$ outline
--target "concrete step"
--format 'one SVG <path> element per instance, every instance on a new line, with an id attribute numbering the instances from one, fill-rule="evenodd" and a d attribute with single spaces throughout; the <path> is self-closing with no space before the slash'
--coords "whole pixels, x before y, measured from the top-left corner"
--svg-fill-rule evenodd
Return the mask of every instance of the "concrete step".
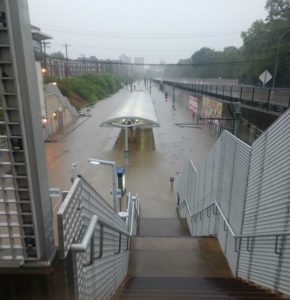
<path id="1" fill-rule="evenodd" d="M 145 237 L 179 237 L 190 236 L 190 234 L 186 220 L 178 218 L 140 218 L 139 223 L 138 236 Z"/>
<path id="2" fill-rule="evenodd" d="M 129 280 L 119 299 L 127 300 L 164 299 L 172 300 L 185 299 L 211 299 L 244 300 L 248 299 L 259 300 L 263 299 L 268 300 L 274 299 L 276 300 L 281 298 L 273 294 L 269 293 L 262 289 L 239 280 L 231 278 L 203 278 L 153 277 L 136 277 Z"/>

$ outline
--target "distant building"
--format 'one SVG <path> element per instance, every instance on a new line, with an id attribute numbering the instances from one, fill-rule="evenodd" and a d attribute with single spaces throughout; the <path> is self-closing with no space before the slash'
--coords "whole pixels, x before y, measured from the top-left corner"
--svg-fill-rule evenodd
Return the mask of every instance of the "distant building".
<path id="1" fill-rule="evenodd" d="M 130 63 L 131 65 L 131 58 L 125 55 L 126 54 L 121 54 L 123 55 L 119 56 L 119 60 L 124 63 Z"/>
<path id="2" fill-rule="evenodd" d="M 135 71 L 138 73 L 143 73 L 144 71 L 144 58 L 140 57 L 136 57 L 135 59 L 134 57 L 134 63 L 138 65 L 135 65 Z"/>
<path id="3" fill-rule="evenodd" d="M 136 64 L 140 64 L 144 65 L 144 58 L 142 57 L 138 57 L 134 58 L 134 63 Z M 142 70 L 144 67 L 145 66 L 142 66 Z"/>

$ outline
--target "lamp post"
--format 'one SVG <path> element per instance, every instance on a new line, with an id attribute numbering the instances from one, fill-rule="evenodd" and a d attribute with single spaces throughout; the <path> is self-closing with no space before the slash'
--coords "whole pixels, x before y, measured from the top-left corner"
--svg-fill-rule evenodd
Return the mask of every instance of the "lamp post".
<path id="1" fill-rule="evenodd" d="M 275 60 L 274 71 L 272 87 L 275 88 L 276 77 L 278 65 L 278 59 L 280 50 L 280 46 L 282 38 L 289 32 L 290 32 L 290 29 L 286 30 L 282 35 L 280 35 L 278 42 L 276 55 Z"/>
<path id="2" fill-rule="evenodd" d="M 113 208 L 116 213 L 118 213 L 117 196 L 117 182 L 116 175 L 117 177 L 116 170 L 116 163 L 112 161 L 101 160 L 97 159 L 90 158 L 89 161 L 90 164 L 99 165 L 108 165 L 112 167 L 112 188 L 113 204 Z"/>

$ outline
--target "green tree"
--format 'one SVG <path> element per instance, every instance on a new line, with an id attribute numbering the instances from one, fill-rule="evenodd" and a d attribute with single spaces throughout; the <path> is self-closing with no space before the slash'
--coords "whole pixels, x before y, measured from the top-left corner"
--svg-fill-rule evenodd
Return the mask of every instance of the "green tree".
<path id="1" fill-rule="evenodd" d="M 289 0 L 267 0 L 265 7 L 268 12 L 267 21 L 271 22 L 276 20 L 289 21 L 290 17 L 290 4 Z"/>
<path id="2" fill-rule="evenodd" d="M 56 52 L 52 52 L 49 56 L 53 58 L 65 59 L 63 58 L 65 58 L 64 54 L 60 51 Z"/>

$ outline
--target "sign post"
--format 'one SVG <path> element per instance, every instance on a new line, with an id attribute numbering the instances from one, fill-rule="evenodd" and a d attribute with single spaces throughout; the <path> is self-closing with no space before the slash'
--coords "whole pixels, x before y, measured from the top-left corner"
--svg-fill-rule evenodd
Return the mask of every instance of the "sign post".
<path id="1" fill-rule="evenodd" d="M 264 88 L 266 84 L 272 79 L 272 75 L 268 72 L 270 71 L 265 70 L 259 77 L 259 78 L 262 83 L 262 84 Z"/>

